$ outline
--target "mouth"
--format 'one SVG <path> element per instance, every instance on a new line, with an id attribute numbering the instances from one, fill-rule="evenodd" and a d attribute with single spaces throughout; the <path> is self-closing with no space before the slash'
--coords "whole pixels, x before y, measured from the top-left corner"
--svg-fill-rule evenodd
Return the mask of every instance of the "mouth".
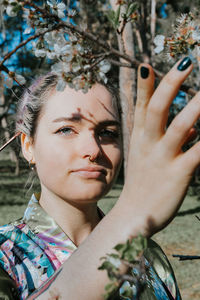
<path id="1" fill-rule="evenodd" d="M 100 167 L 96 166 L 89 166 L 87 167 L 81 168 L 73 170 L 72 172 L 82 177 L 87 178 L 96 179 L 104 177 L 107 175 L 107 171 L 104 169 Z"/>

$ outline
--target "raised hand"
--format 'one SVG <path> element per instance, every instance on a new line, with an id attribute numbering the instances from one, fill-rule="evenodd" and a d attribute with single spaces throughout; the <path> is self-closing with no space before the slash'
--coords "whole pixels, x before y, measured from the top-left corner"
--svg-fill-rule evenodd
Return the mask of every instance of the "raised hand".
<path id="1" fill-rule="evenodd" d="M 170 105 L 184 80 L 185 80 L 192 70 L 191 60 L 186 57 L 175 65 L 163 79 L 154 92 L 154 75 L 152 67 L 146 64 L 141 65 L 138 71 L 138 91 L 134 127 L 131 140 L 126 180 L 122 196 L 123 201 L 128 205 L 133 216 L 141 229 L 141 233 L 145 235 L 150 236 L 164 227 L 175 215 L 182 202 L 192 175 L 195 169 L 200 162 L 200 144 L 196 143 L 193 147 L 184 153 L 182 151 L 182 146 L 186 142 L 194 124 L 197 120 L 200 114 L 200 94 L 198 93 L 178 115 L 174 119 L 166 130 L 166 125 Z"/>

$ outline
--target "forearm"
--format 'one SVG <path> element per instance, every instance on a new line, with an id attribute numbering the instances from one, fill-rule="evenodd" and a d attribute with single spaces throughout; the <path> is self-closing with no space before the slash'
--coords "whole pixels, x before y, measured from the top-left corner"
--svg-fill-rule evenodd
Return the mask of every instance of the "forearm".
<path id="1" fill-rule="evenodd" d="M 136 221 L 131 220 L 127 215 L 129 212 L 129 208 L 122 204 L 122 199 L 120 199 L 118 204 L 110 211 L 96 227 L 86 240 L 84 241 L 68 260 L 67 260 L 59 274 L 52 282 L 45 292 L 43 291 L 39 297 L 34 296 L 29 299 L 50 299 L 56 296 L 61 296 L 57 299 L 67 299 L 80 300 L 78 299 L 87 300 L 103 300 L 104 288 L 109 280 L 106 271 L 97 270 L 101 263 L 100 258 L 109 253 L 113 252 L 112 248 L 119 243 L 124 243 L 128 238 L 138 235 L 140 226 Z M 125 273 L 126 269 L 121 270 L 121 272 Z"/>

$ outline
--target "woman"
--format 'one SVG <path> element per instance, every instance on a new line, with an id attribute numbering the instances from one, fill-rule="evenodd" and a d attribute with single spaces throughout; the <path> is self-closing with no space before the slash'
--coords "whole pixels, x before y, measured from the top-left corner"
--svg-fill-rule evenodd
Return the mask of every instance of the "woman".
<path id="1" fill-rule="evenodd" d="M 97 82 L 87 94 L 67 88 L 62 92 L 57 92 L 55 88 L 57 79 L 55 75 L 51 74 L 35 83 L 24 97 L 19 107 L 17 126 L 17 131 L 21 132 L 22 151 L 25 158 L 36 169 L 41 185 L 41 194 L 32 197 L 23 219 L 1 228 L 1 266 L 16 283 L 21 299 L 36 299 L 102 299 L 104 287 L 108 281 L 106 272 L 97 270 L 101 257 L 110 252 L 115 245 L 140 234 L 149 238 L 168 224 L 174 216 L 181 204 L 193 172 L 200 160 L 198 143 L 185 153 L 182 153 L 181 148 L 188 138 L 200 112 L 200 106 L 198 94 L 174 120 L 166 132 L 165 129 L 169 107 L 181 84 L 192 70 L 191 60 L 187 57 L 177 63 L 165 77 L 154 93 L 154 76 L 152 68 L 148 65 L 140 66 L 138 74 L 138 96 L 134 127 L 131 140 L 126 181 L 118 202 L 106 216 L 102 218 L 102 213 L 97 207 L 97 201 L 109 191 L 119 170 L 122 157 L 122 142 L 120 126 L 120 116 L 115 97 L 109 90 Z M 181 299 L 172 269 L 161 249 L 151 240 L 145 255 L 147 265 L 150 261 L 150 273 L 146 278 L 148 283 L 141 299 Z M 122 274 L 127 269 L 121 269 Z"/>

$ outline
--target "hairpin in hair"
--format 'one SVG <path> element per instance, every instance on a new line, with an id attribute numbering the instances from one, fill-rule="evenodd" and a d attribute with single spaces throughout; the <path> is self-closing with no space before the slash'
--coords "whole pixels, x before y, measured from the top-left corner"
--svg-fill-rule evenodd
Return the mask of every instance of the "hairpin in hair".
<path id="1" fill-rule="evenodd" d="M 0 152 L 6 147 L 14 140 L 22 133 L 20 132 L 18 132 L 11 138 L 0 148 Z"/>

